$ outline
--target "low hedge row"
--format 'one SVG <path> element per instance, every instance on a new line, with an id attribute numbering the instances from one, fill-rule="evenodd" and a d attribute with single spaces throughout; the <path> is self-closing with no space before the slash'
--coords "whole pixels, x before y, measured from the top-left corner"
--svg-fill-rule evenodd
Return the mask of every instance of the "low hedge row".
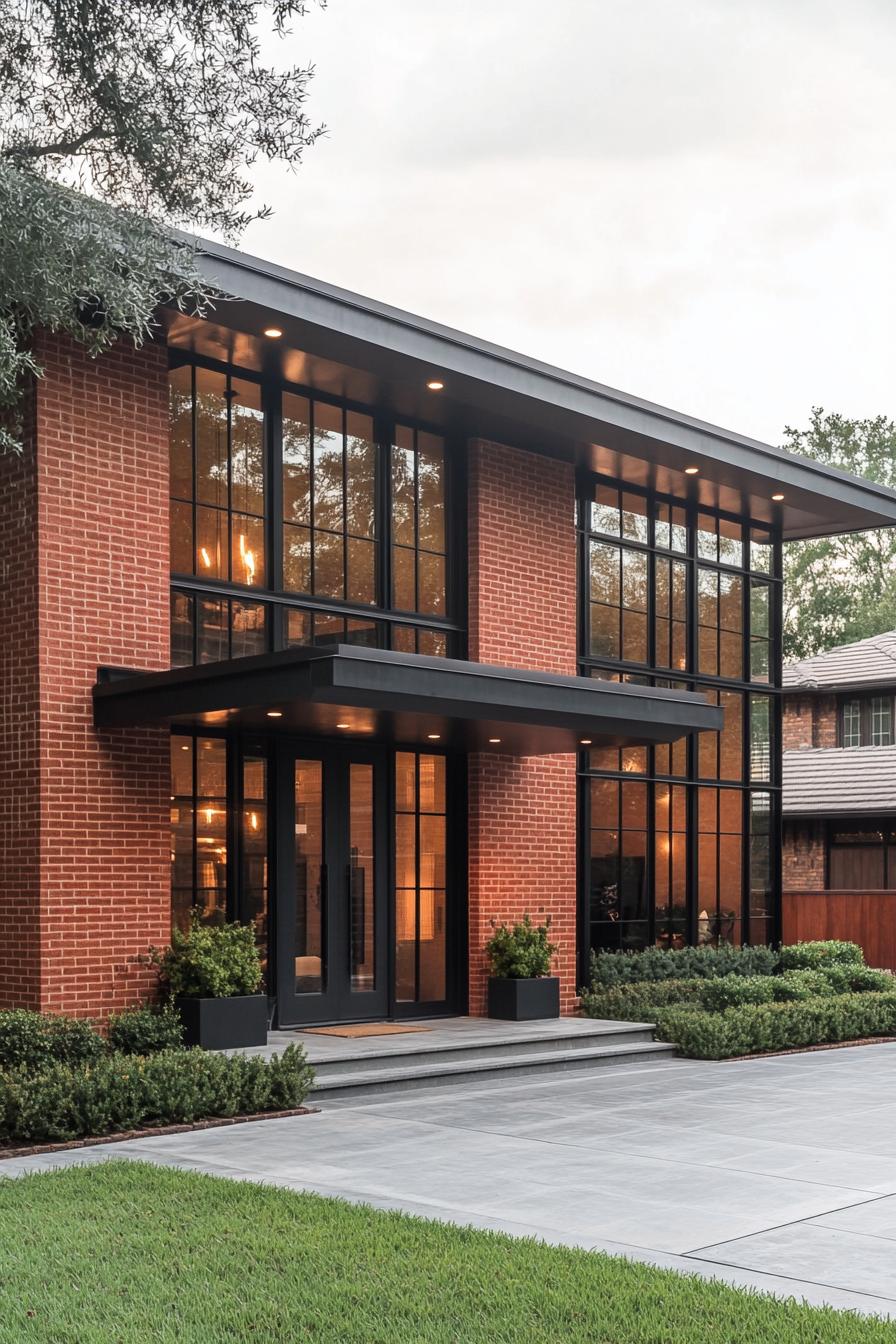
<path id="1" fill-rule="evenodd" d="M 180 1018 L 173 1006 L 153 1007 L 146 1005 L 110 1014 L 107 1038 L 101 1035 L 89 1020 L 41 1013 L 22 1009 L 0 1011 L 0 1069 L 25 1069 L 39 1072 L 54 1063 L 72 1065 L 97 1061 L 108 1053 L 147 1054 L 179 1048 L 182 1044 L 183 1030 Z"/>
<path id="2" fill-rule="evenodd" d="M 639 952 L 621 952 L 605 951 L 593 952 L 591 958 L 591 983 L 594 988 L 646 981 L 709 979 L 731 974 L 744 976 L 767 975 L 779 969 L 779 953 L 769 947 L 735 947 L 723 944 L 718 947 L 704 946 L 675 949 L 648 948 Z"/>
<path id="3" fill-rule="evenodd" d="M 717 1012 L 675 1006 L 657 1014 L 657 1035 L 659 1039 L 675 1043 L 683 1054 L 693 1058 L 714 1059 L 878 1036 L 896 1035 L 896 991 L 815 997 L 801 1002 L 748 1004 Z"/>
<path id="4" fill-rule="evenodd" d="M 164 1051 L 148 1056 L 110 1054 L 90 1062 L 52 1063 L 41 1071 L 17 1069 L 0 1074 L 0 1141 L 61 1141 L 88 1136 L 94 1136 L 156 1124 L 191 1123 L 202 1119 L 298 1108 L 304 1102 L 314 1078 L 301 1047 L 289 1045 L 281 1055 L 269 1058 L 224 1055 L 199 1049 Z"/>
<path id="5" fill-rule="evenodd" d="M 653 1021 L 658 1010 L 671 1006 L 702 1003 L 701 995 L 705 986 L 716 982 L 700 979 L 645 981 L 609 986 L 598 986 L 581 992 L 581 1008 L 583 1015 L 591 1018 L 627 1021 Z"/>
<path id="6" fill-rule="evenodd" d="M 889 973 L 854 964 L 848 965 L 831 965 L 822 970 L 790 970 L 774 976 L 727 976 L 720 979 L 703 982 L 700 997 L 703 1008 L 717 1012 L 744 1004 L 798 1001 L 853 992 L 879 992 L 896 991 L 896 979 Z"/>
<path id="7" fill-rule="evenodd" d="M 779 950 L 781 970 L 822 969 L 837 965 L 864 965 L 865 960 L 863 950 L 858 944 L 840 940 L 805 942 L 783 947 Z"/>

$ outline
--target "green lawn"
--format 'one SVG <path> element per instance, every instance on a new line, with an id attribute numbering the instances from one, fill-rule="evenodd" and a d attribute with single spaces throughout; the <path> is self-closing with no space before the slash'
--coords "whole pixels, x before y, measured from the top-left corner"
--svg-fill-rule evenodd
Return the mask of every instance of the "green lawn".
<path id="1" fill-rule="evenodd" d="M 590 1344 L 810 1344 L 896 1344 L 896 1326 L 784 1303 L 632 1263 L 364 1209 L 316 1197 L 121 1161 L 0 1182 L 0 1342 L 8 1344 L 287 1344 L 307 1339 L 362 1344 L 497 1344 L 539 1341 Z"/>

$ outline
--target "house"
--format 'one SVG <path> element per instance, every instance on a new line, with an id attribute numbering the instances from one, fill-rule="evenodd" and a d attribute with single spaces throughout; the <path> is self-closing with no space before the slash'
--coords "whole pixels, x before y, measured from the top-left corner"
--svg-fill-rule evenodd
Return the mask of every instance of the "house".
<path id="1" fill-rule="evenodd" d="M 0 461 L 2 647 L 0 993 L 3 1003 L 100 1016 L 152 990 L 147 953 L 192 913 L 252 921 L 265 957 L 272 1021 L 282 1025 L 485 1011 L 484 945 L 495 921 L 550 918 L 564 1011 L 573 1010 L 591 949 L 775 940 L 780 928 L 781 540 L 896 523 L 895 493 L 219 245 L 203 244 L 201 266 L 229 297 L 206 319 L 163 310 L 161 339 L 139 350 L 123 345 L 96 361 L 61 336 L 44 334 L 36 352 L 47 374 L 33 389 L 26 453 Z"/>
<path id="2" fill-rule="evenodd" d="M 896 968 L 896 687 L 896 632 L 888 632 L 791 664 L 783 669 L 783 874 L 785 926 L 793 936 L 826 936 L 851 938 L 862 943 L 872 963 Z"/>

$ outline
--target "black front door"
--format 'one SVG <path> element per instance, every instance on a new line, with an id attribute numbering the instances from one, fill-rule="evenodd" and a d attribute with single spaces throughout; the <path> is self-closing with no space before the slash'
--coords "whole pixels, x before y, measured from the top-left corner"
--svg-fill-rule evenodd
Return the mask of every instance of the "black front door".
<path id="1" fill-rule="evenodd" d="M 385 755 L 379 749 L 360 746 L 314 746 L 281 750 L 278 795 L 277 992 L 279 1025 L 371 1019 L 385 1016 L 388 1010 L 387 957 L 387 788 Z"/>

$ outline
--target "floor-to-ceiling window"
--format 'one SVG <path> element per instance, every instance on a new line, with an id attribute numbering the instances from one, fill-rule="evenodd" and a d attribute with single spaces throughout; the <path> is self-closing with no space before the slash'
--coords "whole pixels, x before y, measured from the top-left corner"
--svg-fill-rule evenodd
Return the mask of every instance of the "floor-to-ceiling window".
<path id="1" fill-rule="evenodd" d="M 582 756 L 583 915 L 590 947 L 618 948 L 771 940 L 776 934 L 775 892 L 778 886 L 775 852 L 780 792 L 774 736 L 778 719 L 775 690 L 779 675 L 780 547 L 772 529 L 750 520 L 595 477 L 581 489 L 578 507 L 581 576 L 580 670 L 583 675 L 698 691 L 723 709 L 723 730 L 666 746 L 592 750 Z"/>
<path id="2" fill-rule="evenodd" d="M 356 643 L 439 656 L 464 654 L 459 549 L 450 546 L 462 491 L 445 437 L 428 428 L 248 374 L 192 362 L 181 362 L 170 372 L 171 616 L 172 665 L 212 662 L 291 646 Z"/>

